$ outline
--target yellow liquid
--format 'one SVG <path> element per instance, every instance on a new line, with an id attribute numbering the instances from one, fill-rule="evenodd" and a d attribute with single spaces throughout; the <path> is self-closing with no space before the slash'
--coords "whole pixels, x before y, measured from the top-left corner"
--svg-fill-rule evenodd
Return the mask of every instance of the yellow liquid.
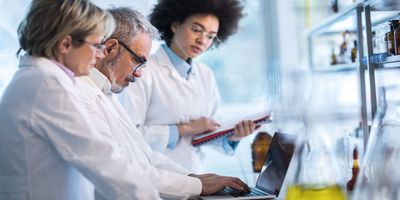
<path id="1" fill-rule="evenodd" d="M 293 185 L 288 188 L 288 191 L 285 200 L 346 200 L 346 196 L 338 185 L 316 187 L 308 185 Z"/>

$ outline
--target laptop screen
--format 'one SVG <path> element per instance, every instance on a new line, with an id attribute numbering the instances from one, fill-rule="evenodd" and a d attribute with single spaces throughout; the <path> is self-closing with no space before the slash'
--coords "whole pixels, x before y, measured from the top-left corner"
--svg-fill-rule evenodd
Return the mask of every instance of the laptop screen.
<path id="1" fill-rule="evenodd" d="M 263 167 L 261 171 L 257 181 L 256 186 L 257 187 L 269 192 L 269 193 L 278 195 L 285 177 L 291 159 L 294 151 L 294 147 L 296 136 L 291 134 L 282 133 L 276 132 L 273 137 L 268 151 L 265 158 Z"/>

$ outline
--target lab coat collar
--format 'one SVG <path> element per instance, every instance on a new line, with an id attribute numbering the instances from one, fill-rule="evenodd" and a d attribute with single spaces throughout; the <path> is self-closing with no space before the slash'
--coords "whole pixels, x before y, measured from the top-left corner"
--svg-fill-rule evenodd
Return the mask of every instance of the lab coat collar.
<path id="1" fill-rule="evenodd" d="M 68 76 L 69 78 L 70 76 L 71 80 L 75 81 L 74 76 L 75 78 L 75 73 L 68 68 L 64 65 L 54 60 L 50 60 L 53 62 L 65 72 Z"/>
<path id="2" fill-rule="evenodd" d="M 162 66 L 168 68 L 170 72 L 171 76 L 173 76 L 178 79 L 182 79 L 182 78 L 178 72 L 176 70 L 171 60 L 168 56 L 164 49 L 165 48 L 160 47 L 155 53 L 153 56 L 155 57 L 160 66 Z M 196 60 L 192 59 L 191 61 L 192 71 L 191 69 L 191 74 L 192 76 L 196 76 L 197 72 L 197 64 Z"/>
<path id="3" fill-rule="evenodd" d="M 191 63 L 191 59 L 189 57 L 188 61 L 186 61 L 181 58 L 174 52 L 165 44 L 161 45 L 161 46 L 167 54 L 173 65 L 177 71 L 181 76 L 182 77 L 187 79 L 190 77 L 192 69 Z"/>
<path id="4" fill-rule="evenodd" d="M 30 66 L 35 66 L 47 71 L 56 71 L 59 73 L 60 71 L 68 77 L 72 82 L 73 83 L 75 83 L 75 78 L 74 73 L 64 66 L 60 66 L 61 64 L 57 62 L 44 57 L 33 56 L 26 54 L 22 56 L 21 56 L 19 60 L 20 62 L 19 64 L 19 68 L 29 67 Z M 65 69 L 69 70 L 71 72 L 66 71 Z"/>
<path id="5" fill-rule="evenodd" d="M 96 68 L 92 68 L 91 72 L 89 76 L 92 81 L 94 82 L 97 87 L 101 89 L 103 93 L 107 96 L 112 95 L 111 88 L 111 84 L 107 77 L 103 74 Z"/>

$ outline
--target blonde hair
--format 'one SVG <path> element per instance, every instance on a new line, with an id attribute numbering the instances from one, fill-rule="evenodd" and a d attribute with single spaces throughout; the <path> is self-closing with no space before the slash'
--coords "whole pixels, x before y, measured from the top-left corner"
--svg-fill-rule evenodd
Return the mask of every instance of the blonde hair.
<path id="1" fill-rule="evenodd" d="M 55 58 L 55 47 L 59 40 L 69 35 L 73 38 L 73 44 L 78 46 L 83 44 L 78 41 L 82 40 L 89 35 L 103 31 L 106 38 L 110 36 L 114 30 L 115 26 L 115 22 L 111 14 L 107 11 L 103 10 L 90 2 L 89 0 L 33 0 L 27 15 L 18 27 L 18 33 L 20 45 L 20 49 L 17 54 L 22 49 L 30 55 L 51 58 Z"/>

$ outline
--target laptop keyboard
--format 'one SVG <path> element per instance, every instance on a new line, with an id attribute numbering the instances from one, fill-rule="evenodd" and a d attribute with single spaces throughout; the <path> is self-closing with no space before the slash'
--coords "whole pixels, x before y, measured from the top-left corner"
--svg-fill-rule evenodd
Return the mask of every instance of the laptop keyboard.
<path id="1" fill-rule="evenodd" d="M 243 196 L 262 196 L 267 195 L 267 194 L 258 190 L 254 188 L 249 188 L 252 190 L 249 192 L 243 192 L 233 189 L 229 187 L 226 187 L 222 192 L 222 193 L 236 197 Z"/>

